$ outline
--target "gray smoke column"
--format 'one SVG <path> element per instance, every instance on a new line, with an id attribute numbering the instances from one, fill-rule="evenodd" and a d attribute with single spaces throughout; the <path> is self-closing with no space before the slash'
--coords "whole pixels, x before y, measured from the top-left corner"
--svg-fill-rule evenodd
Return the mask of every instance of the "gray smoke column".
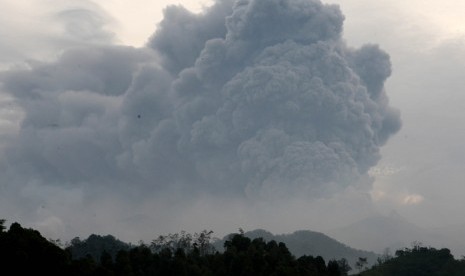
<path id="1" fill-rule="evenodd" d="M 17 139 L 6 147 L 8 174 L 23 179 L 22 183 L 36 182 L 56 185 L 105 190 L 109 187 L 155 194 L 160 191 L 176 191 L 263 198 L 300 195 L 310 199 L 330 196 L 360 182 L 380 158 L 380 148 L 400 127 L 399 111 L 390 107 L 383 85 L 391 73 L 389 56 L 374 44 L 351 50 L 341 37 L 344 18 L 338 6 L 322 4 L 319 0 L 219 0 L 201 14 L 194 14 L 179 6 L 168 7 L 158 29 L 144 49 L 116 46 L 86 47 L 67 51 L 54 63 L 34 63 L 30 69 L 2 73 L 3 89 L 12 94 L 25 113 Z"/>

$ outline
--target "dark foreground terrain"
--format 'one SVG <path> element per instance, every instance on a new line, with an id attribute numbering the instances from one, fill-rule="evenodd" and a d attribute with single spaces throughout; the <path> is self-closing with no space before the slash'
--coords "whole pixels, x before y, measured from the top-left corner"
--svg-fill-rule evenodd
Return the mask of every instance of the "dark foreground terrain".
<path id="1" fill-rule="evenodd" d="M 326 260 L 320 256 L 303 255 L 297 258 L 290 252 L 285 243 L 272 240 L 267 241 L 262 237 L 249 238 L 241 231 L 236 234 L 231 234 L 223 243 L 224 250 L 219 251 L 213 246 L 212 231 L 204 231 L 192 235 L 184 232 L 159 237 L 150 244 L 131 245 L 117 240 L 113 237 L 92 235 L 83 242 L 77 237 L 64 247 L 56 242 L 47 240 L 36 230 L 23 228 L 19 223 L 12 223 L 8 231 L 4 225 L 5 220 L 0 220 L 0 263 L 2 271 L 1 275 L 151 275 L 316 275 L 326 275 L 330 276 L 357 274 L 366 276 L 375 275 L 465 275 L 465 260 L 455 260 L 448 249 L 436 249 L 419 245 L 396 251 L 395 256 L 386 255 L 378 258 L 377 263 L 369 269 L 366 257 L 360 257 L 352 269 L 345 258 Z"/>

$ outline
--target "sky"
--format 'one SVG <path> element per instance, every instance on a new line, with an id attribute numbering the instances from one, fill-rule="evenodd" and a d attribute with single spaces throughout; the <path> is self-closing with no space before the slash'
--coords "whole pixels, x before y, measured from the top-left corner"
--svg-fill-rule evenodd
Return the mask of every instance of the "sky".
<path id="1" fill-rule="evenodd" d="M 38 229 L 48 237 L 68 240 L 76 236 L 84 237 L 92 233 L 112 234 L 125 241 L 151 240 L 164 233 L 210 229 L 221 235 L 239 229 L 264 228 L 276 233 L 307 229 L 322 231 L 343 226 L 367 217 L 395 211 L 409 221 L 425 228 L 465 227 L 462 214 L 464 193 L 465 135 L 462 86 L 465 72 L 465 23 L 460 13 L 465 7 L 463 1 L 409 1 L 329 0 L 322 3 L 305 0 L 265 1 L 219 1 L 210 8 L 214 1 L 82 0 L 5 0 L 0 17 L 0 167 L 0 208 L 2 217 Z"/>

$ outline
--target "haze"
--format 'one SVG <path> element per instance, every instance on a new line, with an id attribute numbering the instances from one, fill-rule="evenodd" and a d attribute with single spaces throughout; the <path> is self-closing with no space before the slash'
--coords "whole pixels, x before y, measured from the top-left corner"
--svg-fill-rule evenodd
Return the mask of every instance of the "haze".
<path id="1" fill-rule="evenodd" d="M 3 218 L 36 228 L 49 237 L 67 240 L 92 233 L 112 234 L 125 241 L 150 240 L 161 234 L 183 230 L 194 231 L 213 229 L 218 236 L 242 228 L 247 230 L 262 228 L 278 233 L 306 229 L 329 232 L 369 217 L 388 214 L 394 211 L 407 221 L 445 236 L 465 229 L 462 212 L 465 120 L 463 87 L 465 59 L 463 38 L 465 25 L 459 13 L 465 4 L 458 1 L 326 1 L 340 6 L 322 6 L 319 1 L 289 0 L 278 9 L 278 1 L 239 1 L 233 9 L 232 1 L 209 1 L 177 1 L 194 12 L 178 6 L 166 10 L 163 23 L 161 9 L 171 1 L 61 1 L 6 1 L 0 20 L 0 61 L 2 90 L 0 136 L 1 149 L 0 206 Z M 354 245 L 374 248 L 354 241 Z"/>

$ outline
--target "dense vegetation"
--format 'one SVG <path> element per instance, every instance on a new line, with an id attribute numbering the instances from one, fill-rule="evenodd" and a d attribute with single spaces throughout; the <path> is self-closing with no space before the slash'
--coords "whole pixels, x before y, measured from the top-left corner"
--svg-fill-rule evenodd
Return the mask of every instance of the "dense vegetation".
<path id="1" fill-rule="evenodd" d="M 223 253 L 215 252 L 210 242 L 211 232 L 206 231 L 192 236 L 188 234 L 162 236 L 149 245 L 142 244 L 118 251 L 114 257 L 104 249 L 97 261 L 89 252 L 86 257 L 76 259 L 71 255 L 75 249 L 72 242 L 69 248 L 63 249 L 42 237 L 38 231 L 30 229 L 24 229 L 17 223 L 13 223 L 7 232 L 1 222 L 0 243 L 2 266 L 2 271 L 9 271 L 14 275 L 130 275 L 302 275 L 322 275 L 327 276 L 346 275 L 349 268 L 345 260 L 331 260 L 326 264 L 322 257 L 303 256 L 297 259 L 290 253 L 285 244 L 273 241 L 265 242 L 262 238 L 250 239 L 241 233 L 233 235 L 224 245 L 225 249 Z M 74 240 L 74 246 L 81 248 L 94 248 Z"/>
<path id="2" fill-rule="evenodd" d="M 374 266 L 370 269 L 363 272 L 359 275 L 366 276 L 390 275 L 401 276 L 408 276 L 412 275 L 419 276 L 441 275 L 446 276 L 461 276 L 465 275 L 465 259 L 459 260 L 455 260 L 449 249 L 437 249 L 429 247 L 425 247 L 417 244 L 410 248 L 406 248 L 401 250 L 397 250 L 394 257 L 390 257 L 379 260 L 378 264 Z"/>
<path id="3" fill-rule="evenodd" d="M 366 265 L 374 265 L 379 255 L 375 254 L 375 253 L 362 250 L 358 250 L 347 246 L 333 239 L 322 233 L 306 230 L 297 231 L 289 234 L 281 234 L 275 235 L 263 229 L 259 229 L 251 231 L 245 232 L 245 236 L 252 239 L 261 237 L 267 241 L 275 240 L 275 241 L 285 243 L 292 254 L 297 257 L 305 255 L 322 256 L 325 260 L 338 259 L 346 259 L 351 267 L 355 267 L 360 258 L 366 258 Z M 216 248 L 221 251 L 223 245 L 228 237 L 214 243 Z"/>
<path id="4" fill-rule="evenodd" d="M 147 245 L 142 243 L 136 246 L 119 241 L 113 237 L 92 235 L 86 240 L 74 239 L 63 249 L 55 242 L 46 240 L 38 231 L 21 227 L 18 223 L 13 223 L 7 232 L 4 226 L 4 220 L 0 220 L 0 262 L 2 271 L 7 271 L 12 275 L 107 275 L 111 276 L 128 275 L 249 275 L 321 275 L 326 276 L 347 275 L 351 268 L 346 259 L 325 261 L 320 255 L 316 257 L 305 255 L 298 258 L 292 255 L 284 243 L 273 240 L 267 241 L 261 237 L 251 238 L 245 236 L 243 231 L 231 235 L 224 242 L 224 251 L 218 252 L 213 246 L 212 231 L 204 231 L 192 235 L 184 232 L 159 237 Z M 378 263 L 367 270 L 367 258 L 359 257 L 353 270 L 363 276 L 393 275 L 397 276 L 410 275 L 420 276 L 425 275 L 465 275 L 465 259 L 455 260 L 448 249 L 436 249 L 418 245 L 396 251 L 395 256 L 385 255 L 378 259 Z"/>
<path id="5" fill-rule="evenodd" d="M 18 223 L 14 223 L 10 226 L 9 231 L 5 232 L 3 227 L 4 219 L 0 223 L 0 267 L 2 275 L 37 275 L 40 271 L 40 275 L 60 275 L 60 273 L 67 270 L 70 266 L 66 252 L 54 244 L 48 241 L 41 236 L 39 232 L 31 229 L 23 229 Z M 4 274 L 7 270 L 10 274 Z"/>
<path id="6" fill-rule="evenodd" d="M 114 260 L 117 253 L 122 250 L 129 251 L 133 247 L 129 244 L 123 242 L 110 235 L 102 236 L 91 234 L 86 240 L 82 241 L 77 237 L 71 240 L 69 244 L 66 244 L 66 249 L 70 252 L 73 259 L 79 259 L 91 257 L 95 261 L 99 261 L 102 253 L 104 251 L 110 255 Z"/>

